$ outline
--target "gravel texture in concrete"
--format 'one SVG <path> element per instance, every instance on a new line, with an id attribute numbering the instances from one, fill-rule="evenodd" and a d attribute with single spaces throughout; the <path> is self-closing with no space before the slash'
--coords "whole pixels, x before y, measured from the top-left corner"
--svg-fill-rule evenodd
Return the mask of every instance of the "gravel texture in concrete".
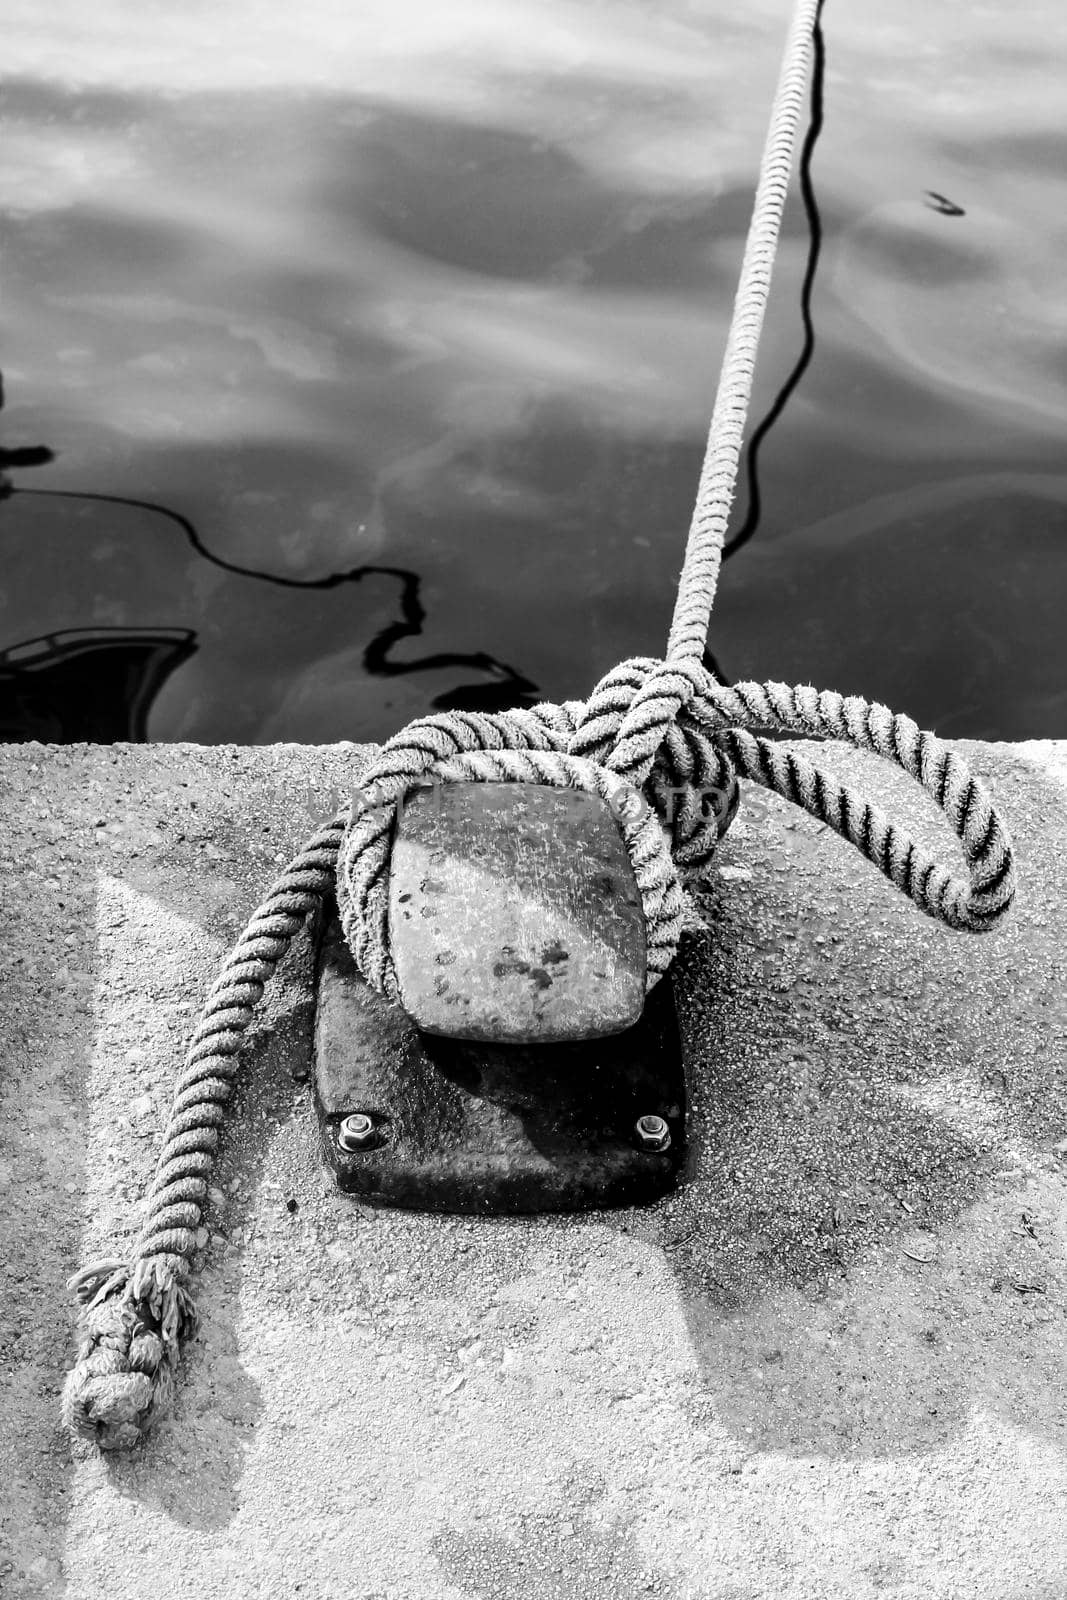
<path id="1" fill-rule="evenodd" d="M 785 804 L 751 789 L 698 905 L 675 975 L 692 1099 L 690 1159 L 682 1188 L 649 1211 L 528 1219 L 469 1219 L 374 1211 L 334 1192 L 321 1164 L 306 1083 L 311 996 L 307 950 L 297 951 L 263 1007 L 215 1177 L 196 1286 L 203 1326 L 186 1359 L 176 1411 L 141 1451 L 111 1459 L 65 1437 L 56 1412 L 75 1316 L 63 1284 L 77 1264 L 129 1241 L 185 1040 L 217 964 L 278 866 L 351 784 L 367 753 L 356 748 L 10 747 L 0 757 L 3 1041 L 0 1063 L 0 1592 L 6 1598 L 349 1596 L 370 1600 L 631 1600 L 649 1594 L 699 1600 L 1062 1600 L 1067 1593 L 1067 1361 L 1063 863 L 1067 826 L 1067 744 L 962 747 L 995 789 L 1019 845 L 1021 902 L 1002 932 L 979 940 L 932 925 L 840 840 Z M 827 756 L 946 852 L 952 845 L 925 799 L 880 766 L 833 748 Z"/>

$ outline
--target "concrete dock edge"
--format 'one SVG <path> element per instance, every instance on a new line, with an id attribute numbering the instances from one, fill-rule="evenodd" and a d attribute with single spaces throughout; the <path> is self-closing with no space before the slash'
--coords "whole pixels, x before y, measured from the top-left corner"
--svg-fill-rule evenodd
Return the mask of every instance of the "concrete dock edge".
<path id="1" fill-rule="evenodd" d="M 1019 849 L 1020 902 L 1001 932 L 977 939 L 934 926 L 826 828 L 752 786 L 695 909 L 675 977 L 692 1099 L 690 1157 L 683 1187 L 650 1210 L 533 1219 L 451 1218 L 373 1210 L 335 1192 L 320 1159 L 305 1077 L 311 1000 L 307 951 L 298 951 L 262 1006 L 216 1176 L 195 1289 L 203 1324 L 185 1363 L 176 1411 L 141 1451 L 109 1460 L 65 1437 L 56 1410 L 75 1322 L 64 1280 L 85 1259 L 122 1250 L 134 1227 L 183 1045 L 218 963 L 279 865 L 350 788 L 369 753 L 365 747 L 0 746 L 0 1011 L 0 1593 L 4 1600 L 286 1596 L 406 1600 L 637 1600 L 1062 1600 L 1067 1594 L 1067 1032 L 1065 912 L 1067 742 L 958 746 L 994 790 Z M 831 746 L 827 759 L 947 856 L 953 843 L 923 795 L 877 763 Z"/>

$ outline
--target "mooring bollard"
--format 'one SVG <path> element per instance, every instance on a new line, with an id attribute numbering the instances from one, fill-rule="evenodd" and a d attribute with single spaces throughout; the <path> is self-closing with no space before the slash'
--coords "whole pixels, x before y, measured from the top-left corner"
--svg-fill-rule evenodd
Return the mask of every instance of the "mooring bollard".
<path id="1" fill-rule="evenodd" d="M 650 1200 L 674 1183 L 684 1151 L 684 1077 L 669 981 L 659 983 L 646 1010 L 646 943 L 641 898 L 616 817 L 597 795 L 530 784 L 456 783 L 418 789 L 398 812 L 388 885 L 391 946 L 402 1009 L 378 996 L 359 975 L 334 925 L 324 944 L 318 992 L 314 1082 L 326 1156 L 341 1186 L 386 1203 L 443 1210 L 541 1211 Z"/>

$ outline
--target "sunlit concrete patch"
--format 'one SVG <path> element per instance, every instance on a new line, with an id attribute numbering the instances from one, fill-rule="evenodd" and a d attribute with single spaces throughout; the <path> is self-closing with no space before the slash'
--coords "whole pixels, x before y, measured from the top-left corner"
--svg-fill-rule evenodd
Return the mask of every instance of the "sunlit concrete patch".
<path id="1" fill-rule="evenodd" d="M 897 1092 L 906 1100 L 922 1111 L 956 1127 L 960 1132 L 978 1138 L 988 1149 L 1009 1133 L 1010 1121 L 1003 1107 L 989 1088 L 947 1076 L 937 1081 L 918 1085 L 900 1086 Z"/>
<path id="2" fill-rule="evenodd" d="M 130 1236 L 170 1106 L 175 1070 L 175 1043 L 188 1028 L 192 985 L 198 968 L 189 953 L 203 950 L 204 933 L 195 921 L 167 907 L 156 898 L 104 872 L 98 877 L 96 901 L 97 967 L 94 1018 L 95 1041 L 88 1065 L 85 1179 L 86 1256 L 121 1254 L 121 1242 Z M 213 940 L 216 959 L 224 954 L 220 940 Z"/>
<path id="3" fill-rule="evenodd" d="M 1020 757 L 1033 763 L 1035 767 L 1040 769 L 1046 778 L 1067 790 L 1067 744 L 1038 740 L 1022 741 L 1015 747 Z"/>
<path id="4" fill-rule="evenodd" d="M 666 1593 L 734 1600 L 832 1595 L 934 1597 L 938 1600 L 989 1593 L 1056 1594 L 1063 1575 L 1055 1530 L 1065 1482 L 1063 1454 L 1041 1439 L 976 1414 L 948 1452 L 858 1464 L 768 1455 L 749 1460 L 710 1493 L 702 1486 L 694 1492 L 687 1470 L 680 1471 L 665 1504 L 637 1523 L 646 1547 L 676 1579 Z"/>

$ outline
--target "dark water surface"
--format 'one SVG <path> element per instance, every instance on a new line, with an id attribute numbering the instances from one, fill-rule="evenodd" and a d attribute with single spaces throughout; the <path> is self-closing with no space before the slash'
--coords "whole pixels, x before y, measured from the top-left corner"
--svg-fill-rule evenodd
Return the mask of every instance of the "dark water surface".
<path id="1" fill-rule="evenodd" d="M 7 487 L 0 509 L 0 731 L 5 737 L 324 741 L 381 737 L 429 706 L 581 695 L 621 655 L 662 653 L 786 22 L 785 3 L 474 0 L 470 4 L 232 0 L 217 8 L 16 0 L 8 19 L 0 178 Z M 1019 6 L 828 0 L 823 125 L 811 164 L 822 242 L 810 301 L 813 359 L 758 451 L 760 515 L 723 570 L 711 647 L 727 675 L 805 681 L 880 698 L 950 735 L 1017 738 L 1067 734 L 1067 463 L 1067 11 L 1050 0 Z M 800 295 L 812 240 L 798 190 L 791 203 L 758 374 L 753 423 L 767 413 L 804 345 Z"/>

